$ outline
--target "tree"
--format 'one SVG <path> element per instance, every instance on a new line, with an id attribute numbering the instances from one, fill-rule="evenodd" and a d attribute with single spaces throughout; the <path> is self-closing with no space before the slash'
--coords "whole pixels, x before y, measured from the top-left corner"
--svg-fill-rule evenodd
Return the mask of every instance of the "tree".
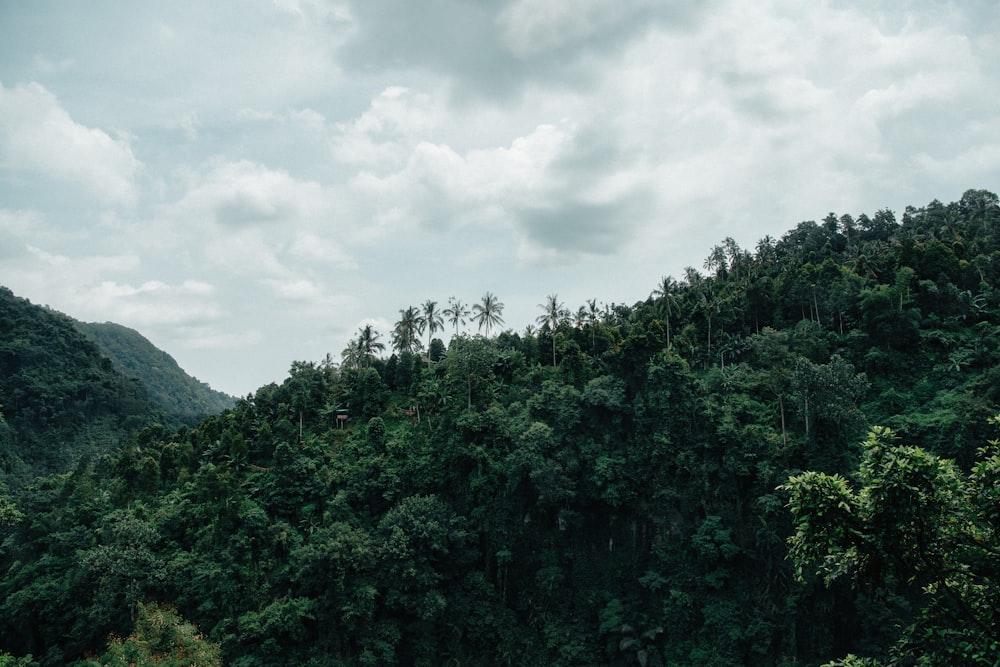
<path id="1" fill-rule="evenodd" d="M 662 301 L 666 325 L 666 349 L 670 350 L 670 318 L 672 311 L 676 304 L 678 283 L 672 276 L 664 276 L 657 287 L 650 295 Z"/>
<path id="2" fill-rule="evenodd" d="M 453 395 L 465 392 L 467 399 L 467 408 L 471 410 L 473 406 L 473 398 L 485 394 L 488 384 L 492 379 L 491 367 L 496 357 L 495 351 L 489 342 L 479 339 L 471 339 L 461 336 L 452 339 L 445 361 L 446 390 Z"/>
<path id="3" fill-rule="evenodd" d="M 392 336 L 392 346 L 396 351 L 413 353 L 419 351 L 421 345 L 419 337 L 423 320 L 418 310 L 412 306 L 399 311 L 401 318 L 395 325 Z"/>
<path id="4" fill-rule="evenodd" d="M 467 306 L 460 300 L 453 296 L 449 298 L 449 307 L 442 312 L 455 329 L 455 333 L 458 333 L 459 326 L 465 326 L 466 320 L 470 313 Z"/>
<path id="5" fill-rule="evenodd" d="M 490 292 L 487 292 L 482 298 L 481 302 L 473 305 L 473 310 L 475 314 L 472 319 L 476 321 L 480 330 L 486 328 L 486 337 L 489 338 L 490 330 L 496 326 L 502 325 L 504 321 L 501 316 L 504 307 L 503 303 L 499 301 L 497 297 Z"/>
<path id="6" fill-rule="evenodd" d="M 441 311 L 437 310 L 437 302 L 428 299 L 423 305 L 423 312 L 422 319 L 423 325 L 428 329 L 428 350 L 430 349 L 433 333 L 444 328 L 444 322 Z M 428 367 L 430 364 L 430 358 L 428 355 Z"/>
<path id="7" fill-rule="evenodd" d="M 110 621 L 117 621 L 114 614 L 126 611 L 134 621 L 136 610 L 141 600 L 165 580 L 167 568 L 155 551 L 158 537 L 154 526 L 136 517 L 133 512 L 117 511 L 106 515 L 100 530 L 103 543 L 87 550 L 81 550 L 78 555 L 83 569 L 87 572 L 100 604 L 100 610 L 91 610 L 96 615 L 108 616 Z"/>
<path id="8" fill-rule="evenodd" d="M 342 364 L 344 368 L 361 368 L 363 355 L 357 338 L 352 338 L 347 343 L 341 353 Z"/>
<path id="9" fill-rule="evenodd" d="M 367 324 L 359 330 L 357 341 L 358 350 L 361 356 L 362 365 L 367 367 L 375 357 L 377 353 L 385 350 L 385 345 L 379 341 L 382 335 L 369 324 Z"/>
<path id="10" fill-rule="evenodd" d="M 548 326 L 551 332 L 552 338 L 552 365 L 556 366 L 556 340 L 555 333 L 558 326 L 568 318 L 568 314 L 563 304 L 559 302 L 557 294 L 551 294 L 546 297 L 545 303 L 539 305 L 544 314 L 535 319 L 542 326 Z"/>
<path id="11" fill-rule="evenodd" d="M 705 361 L 706 366 L 711 362 L 712 348 L 712 324 L 713 314 L 719 312 L 720 308 L 712 279 L 702 277 L 693 267 L 687 267 L 685 271 L 689 292 L 695 300 L 697 307 L 703 309 L 707 327 L 707 353 Z"/>
<path id="12" fill-rule="evenodd" d="M 726 250 L 722 245 L 715 245 L 706 259 L 704 263 L 704 268 L 708 271 L 714 273 L 719 279 L 725 279 L 728 274 L 728 262 Z"/>
<path id="13" fill-rule="evenodd" d="M 33 660 L 33 656 L 16 657 L 0 650 L 0 667 L 37 667 L 38 663 Z"/>
<path id="14" fill-rule="evenodd" d="M 780 488 L 788 493 L 795 533 L 788 541 L 797 577 L 802 581 L 813 570 L 828 584 L 842 576 L 887 604 L 906 598 L 920 609 L 914 618 L 908 619 L 903 606 L 896 610 L 903 629 L 891 650 L 878 657 L 890 665 L 994 665 L 1000 650 L 1000 503 L 1000 441 L 994 440 L 979 451 L 979 459 L 966 476 L 952 460 L 941 458 L 919 447 L 899 445 L 891 429 L 876 426 L 865 441 L 863 459 L 855 477 L 856 487 L 843 476 L 810 471 L 792 477 Z M 839 664 L 858 664 L 852 655 Z M 1000 416 L 989 421 L 1000 425 Z"/>
<path id="15" fill-rule="evenodd" d="M 595 353 L 596 343 L 596 333 L 600 312 L 597 305 L 596 299 L 587 299 L 587 304 L 586 319 L 587 325 L 590 329 L 591 339 L 591 353 Z"/>
<path id="16" fill-rule="evenodd" d="M 204 639 L 196 627 L 180 618 L 172 607 L 139 603 L 139 617 L 134 631 L 126 640 L 113 636 L 107 650 L 102 656 L 85 661 L 83 665 L 114 667 L 155 664 L 167 667 L 213 667 L 222 665 L 220 646 Z"/>

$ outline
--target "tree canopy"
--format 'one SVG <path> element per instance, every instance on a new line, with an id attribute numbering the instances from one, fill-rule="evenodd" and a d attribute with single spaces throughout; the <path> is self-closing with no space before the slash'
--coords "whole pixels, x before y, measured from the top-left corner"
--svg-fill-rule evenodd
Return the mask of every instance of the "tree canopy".
<path id="1" fill-rule="evenodd" d="M 128 412 L 130 382 L 101 375 L 78 393 L 62 372 L 65 359 L 85 357 L 95 373 L 106 363 L 88 342 L 35 352 L 36 334 L 22 332 L 20 302 L 2 316 L 0 445 L 13 457 L 52 456 L 40 440 L 21 450 L 26 424 L 55 424 L 64 430 L 46 431 L 58 451 L 87 427 L 87 410 L 147 426 L 85 456 L 54 457 L 23 484 L 0 489 L 0 664 L 104 664 L 179 651 L 234 665 L 794 665 L 990 664 L 997 654 L 999 457 L 993 420 L 1000 411 L 1000 208 L 993 194 L 972 189 L 958 202 L 854 216 L 830 214 L 745 250 L 727 238 L 680 278 L 667 277 L 633 305 L 586 302 L 577 319 L 546 319 L 538 329 L 502 330 L 502 304 L 490 291 L 471 310 L 482 336 L 456 332 L 446 350 L 438 339 L 428 364 L 396 335 L 388 358 L 378 330 L 365 324 L 337 362 L 295 361 L 283 381 L 269 384 L 193 426 L 157 425 L 145 409 Z M 440 316 L 456 327 L 471 311 L 454 299 Z M 71 330 L 51 319 L 38 334 L 58 339 Z M 569 310 L 552 293 L 554 312 Z"/>

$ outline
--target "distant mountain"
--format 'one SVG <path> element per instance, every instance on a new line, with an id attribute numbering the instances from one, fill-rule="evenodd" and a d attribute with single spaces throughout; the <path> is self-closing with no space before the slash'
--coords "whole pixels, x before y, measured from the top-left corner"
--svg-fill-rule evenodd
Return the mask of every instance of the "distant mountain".
<path id="1" fill-rule="evenodd" d="M 27 480 L 37 475 L 65 471 L 76 465 L 78 461 L 112 451 L 139 429 L 163 420 L 163 416 L 142 385 L 118 372 L 97 345 L 78 331 L 70 317 L 16 296 L 7 288 L 0 286 L 0 481 Z"/>
<path id="2" fill-rule="evenodd" d="M 215 390 L 205 383 L 187 374 L 170 355 L 156 347 L 137 331 L 112 322 L 98 323 L 75 322 L 77 329 L 96 344 L 121 373 L 142 383 L 156 405 L 166 413 L 177 416 L 193 425 L 208 415 L 218 413 L 235 405 L 235 398 Z"/>

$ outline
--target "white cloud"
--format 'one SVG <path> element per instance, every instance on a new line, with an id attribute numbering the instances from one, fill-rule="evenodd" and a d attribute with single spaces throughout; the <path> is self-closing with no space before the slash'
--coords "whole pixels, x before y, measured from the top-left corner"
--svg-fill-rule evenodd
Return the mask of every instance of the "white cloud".
<path id="1" fill-rule="evenodd" d="M 546 124 L 536 127 L 531 134 L 515 138 L 508 147 L 473 149 L 461 154 L 448 145 L 422 141 L 409 148 L 405 164 L 399 169 L 382 176 L 372 172 L 361 172 L 351 182 L 352 188 L 363 198 L 376 203 L 383 218 L 390 219 L 394 210 L 401 210 L 405 220 L 435 227 L 449 226 L 479 219 L 483 209 L 503 209 L 539 202 L 559 186 L 559 175 L 551 171 L 551 164 L 565 152 L 573 137 L 572 127 Z"/>
<path id="2" fill-rule="evenodd" d="M 204 241 L 203 256 L 212 266 L 214 270 L 223 272 L 231 277 L 235 276 L 267 278 L 276 276 L 283 277 L 291 274 L 280 256 L 283 247 L 281 243 L 272 241 L 257 229 L 245 229 L 226 234 L 209 235 Z"/>
<path id="3" fill-rule="evenodd" d="M 372 168 L 397 166 L 405 161 L 416 143 L 427 140 L 444 118 L 444 111 L 431 95 L 398 86 L 393 86 L 385 89 L 371 101 L 369 108 L 351 123 L 337 123 L 338 134 L 331 139 L 331 148 L 335 157 L 344 163 L 368 165 Z"/>
<path id="4" fill-rule="evenodd" d="M 94 255 L 86 256 L 76 255 L 72 256 L 49 252 L 32 245 L 28 245 L 29 251 L 40 264 L 47 269 L 56 272 L 47 277 L 66 284 L 74 284 L 74 275 L 77 281 L 87 282 L 107 272 L 121 272 L 137 269 L 140 263 L 139 257 L 132 255 Z"/>
<path id="5" fill-rule="evenodd" d="M 122 139 L 113 139 L 101 129 L 89 128 L 75 122 L 61 106 L 55 96 L 42 86 L 36 83 L 5 88 L 0 82 L 0 162 L 6 169 L 37 171 L 57 179 L 80 184 L 108 203 L 130 204 L 136 199 L 135 178 L 141 165 L 133 154 L 128 142 Z"/>
<path id="6" fill-rule="evenodd" d="M 355 194 L 374 208 L 370 232 L 375 236 L 420 228 L 433 231 L 472 226 L 496 233 L 506 229 L 520 240 L 519 258 L 532 263 L 558 256 L 562 262 L 582 253 L 611 253 L 624 242 L 640 203 L 649 198 L 643 191 L 649 187 L 649 173 L 641 163 L 634 164 L 609 150 L 599 132 L 584 132 L 570 121 L 537 125 L 530 133 L 513 139 L 508 146 L 469 149 L 461 153 L 447 144 L 420 142 L 413 147 L 404 167 L 383 176 L 370 172 L 361 173 L 350 182 Z"/>
<path id="7" fill-rule="evenodd" d="M 273 170 L 254 162 L 243 160 L 235 162 L 216 160 L 206 170 L 190 175 L 190 189 L 177 204 L 177 208 L 184 215 L 235 227 L 253 226 L 275 222 L 294 222 L 304 219 L 312 219 L 325 213 L 328 206 L 322 187 L 314 181 L 298 181 L 282 170 Z"/>
<path id="8" fill-rule="evenodd" d="M 267 279 L 262 282 L 267 286 L 280 298 L 295 301 L 312 301 L 313 303 L 322 298 L 323 294 L 321 287 L 311 280 L 300 278 L 293 278 L 291 279 Z"/>
<path id="9" fill-rule="evenodd" d="M 82 286 L 78 291 L 79 296 L 84 297 L 89 305 L 87 310 L 91 317 L 108 319 L 140 328 L 160 328 L 164 326 L 172 327 L 218 320 L 223 311 L 207 296 L 204 284 L 187 282 L 175 287 L 154 279 L 136 285 L 107 281 L 94 286 Z"/>
<path id="10" fill-rule="evenodd" d="M 245 350 L 258 345 L 265 340 L 265 333 L 258 329 L 235 330 L 220 323 L 211 325 L 184 325 L 176 327 L 171 330 L 170 337 L 175 340 L 177 344 L 187 349 L 215 351 L 224 350 Z M 205 360 L 206 366 L 211 364 Z M 238 394 L 234 389 L 228 389 Z"/>
<path id="11" fill-rule="evenodd" d="M 344 203 L 337 203 L 332 192 L 315 181 L 299 181 L 286 172 L 248 161 L 229 162 L 216 159 L 181 178 L 188 189 L 176 203 L 165 205 L 156 223 L 149 225 L 147 233 L 164 239 L 164 243 L 181 250 L 197 237 L 198 253 L 188 261 L 190 267 L 245 280 L 250 277 L 268 281 L 265 285 L 279 297 L 301 298 L 311 290 L 318 295 L 322 292 L 309 272 L 352 271 L 358 267 L 353 255 L 354 244 L 360 233 L 353 219 L 345 217 Z"/>
<path id="12" fill-rule="evenodd" d="M 350 241 L 350 237 L 340 238 L 335 235 L 320 236 L 319 234 L 311 232 L 299 232 L 287 249 L 290 255 L 307 261 L 340 268 L 347 270 L 357 269 L 357 261 L 346 252 L 346 244 Z"/>
<path id="13" fill-rule="evenodd" d="M 28 251 L 28 243 L 31 233 L 41 225 L 40 218 L 35 211 L 10 210 L 0 209 L 0 260 L 11 261 L 25 256 Z"/>

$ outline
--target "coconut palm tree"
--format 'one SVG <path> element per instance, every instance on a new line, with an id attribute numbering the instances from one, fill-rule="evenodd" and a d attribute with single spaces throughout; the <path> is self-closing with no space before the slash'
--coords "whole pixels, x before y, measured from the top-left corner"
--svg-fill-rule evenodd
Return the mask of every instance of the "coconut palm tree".
<path id="1" fill-rule="evenodd" d="M 705 364 L 707 368 L 711 355 L 712 325 L 712 315 L 719 312 L 719 304 L 715 294 L 712 277 L 702 277 L 697 270 L 691 267 L 685 267 L 687 287 L 687 292 L 693 299 L 696 309 L 702 310 L 706 320 L 707 328 L 707 352 Z"/>
<path id="2" fill-rule="evenodd" d="M 662 300 L 666 324 L 666 349 L 669 350 L 671 345 L 670 340 L 671 333 L 670 324 L 670 317 L 672 313 L 672 309 L 676 307 L 677 299 L 677 292 L 679 285 L 675 279 L 671 276 L 666 276 L 661 278 L 660 282 L 656 289 L 651 293 L 651 297 Z"/>
<path id="3" fill-rule="evenodd" d="M 399 311 L 401 318 L 395 325 L 392 335 L 392 347 L 399 352 L 417 352 L 421 346 L 419 338 L 423 320 L 417 308 L 411 306 L 404 310 Z"/>
<path id="4" fill-rule="evenodd" d="M 485 326 L 486 332 L 486 337 L 489 338 L 491 329 L 504 323 L 501 315 L 504 307 L 503 303 L 499 301 L 497 297 L 488 291 L 482 298 L 481 302 L 473 305 L 473 310 L 476 314 L 471 318 L 476 321 L 481 331 Z"/>
<path id="5" fill-rule="evenodd" d="M 456 335 L 460 325 L 463 326 L 466 324 L 466 319 L 470 314 L 468 307 L 460 300 L 450 296 L 449 301 L 449 307 L 444 310 L 443 314 L 447 317 L 449 322 L 455 327 Z"/>
<path id="6" fill-rule="evenodd" d="M 357 338 L 351 338 L 341 353 L 342 365 L 345 368 L 361 368 L 361 353 Z"/>
<path id="7" fill-rule="evenodd" d="M 728 262 L 726 250 L 722 245 L 715 245 L 706 259 L 704 263 L 704 267 L 707 271 L 715 273 L 716 277 L 724 279 L 728 273 Z"/>
<path id="8" fill-rule="evenodd" d="M 546 302 L 537 306 L 543 310 L 543 315 L 539 316 L 536 320 L 540 326 L 549 326 L 552 337 L 552 365 L 556 366 L 556 340 L 555 336 L 556 328 L 562 323 L 567 320 L 569 315 L 563 304 L 559 302 L 557 294 L 551 294 L 546 297 Z"/>
<path id="9" fill-rule="evenodd" d="M 369 324 L 367 324 L 359 330 L 357 342 L 359 352 L 361 353 L 361 358 L 363 366 L 367 367 L 375 356 L 375 352 L 381 352 L 385 350 L 385 345 L 378 340 L 382 335 Z"/>
<path id="10" fill-rule="evenodd" d="M 427 328 L 428 332 L 428 351 L 429 351 L 432 338 L 435 332 L 444 328 L 444 322 L 441 311 L 437 310 L 437 302 L 432 300 L 427 300 L 423 305 L 423 311 L 422 318 L 423 326 Z M 430 364 L 430 357 L 428 354 L 428 367 Z"/>

